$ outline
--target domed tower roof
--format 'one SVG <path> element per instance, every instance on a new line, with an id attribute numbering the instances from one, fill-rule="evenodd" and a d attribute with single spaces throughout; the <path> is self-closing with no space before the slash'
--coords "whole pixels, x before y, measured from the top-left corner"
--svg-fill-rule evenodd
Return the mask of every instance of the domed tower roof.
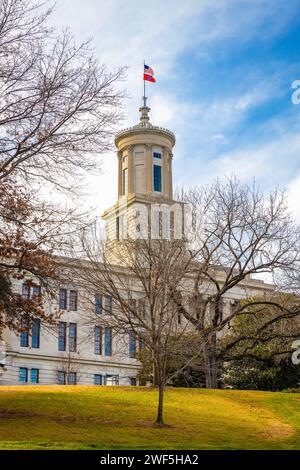
<path id="1" fill-rule="evenodd" d="M 175 145 L 175 137 L 174 133 L 167 129 L 163 127 L 153 125 L 150 121 L 149 114 L 150 109 L 146 103 L 147 97 L 143 97 L 143 106 L 139 107 L 140 117 L 140 122 L 136 125 L 126 128 L 118 132 L 115 137 L 115 144 L 119 149 L 121 140 L 127 137 L 141 135 L 145 136 L 145 133 L 158 135 L 162 137 L 163 136 L 168 140 L 171 148 Z"/>

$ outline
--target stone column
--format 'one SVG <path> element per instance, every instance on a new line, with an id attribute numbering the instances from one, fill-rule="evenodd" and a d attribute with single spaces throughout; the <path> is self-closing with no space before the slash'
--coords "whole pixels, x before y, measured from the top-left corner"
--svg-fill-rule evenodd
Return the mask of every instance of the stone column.
<path id="1" fill-rule="evenodd" d="M 163 150 L 163 166 L 162 164 L 163 172 L 163 194 L 169 197 L 171 197 L 170 192 L 170 183 L 169 164 L 169 152 L 170 154 L 168 147 L 164 147 Z"/>
<path id="2" fill-rule="evenodd" d="M 169 190 L 170 198 L 173 199 L 173 189 L 172 172 L 172 165 L 173 155 L 170 151 L 169 153 L 169 160 L 168 158 L 169 166 Z"/>
<path id="3" fill-rule="evenodd" d="M 132 194 L 134 192 L 133 183 L 133 146 L 130 145 L 127 150 L 128 150 L 128 195 Z"/>
<path id="4" fill-rule="evenodd" d="M 117 152 L 118 162 L 118 197 L 121 197 L 123 192 L 122 183 L 122 152 L 120 151 Z"/>
<path id="5" fill-rule="evenodd" d="M 150 192 L 153 190 L 152 183 L 153 161 L 152 163 L 152 146 L 151 144 L 147 144 L 145 145 L 146 149 L 146 192 Z"/>

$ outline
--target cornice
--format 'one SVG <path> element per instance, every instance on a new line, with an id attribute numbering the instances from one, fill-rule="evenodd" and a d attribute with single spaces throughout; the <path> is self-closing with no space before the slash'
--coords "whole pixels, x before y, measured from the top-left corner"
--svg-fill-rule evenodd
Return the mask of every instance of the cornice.
<path id="1" fill-rule="evenodd" d="M 115 145 L 118 146 L 118 142 L 123 138 L 127 136 L 142 134 L 146 133 L 160 135 L 164 135 L 168 137 L 171 141 L 173 146 L 175 143 L 176 139 L 174 133 L 167 129 L 163 127 L 158 126 L 154 126 L 151 124 L 149 122 L 147 126 L 142 126 L 139 124 L 136 126 L 129 127 L 122 130 L 115 134 Z"/>

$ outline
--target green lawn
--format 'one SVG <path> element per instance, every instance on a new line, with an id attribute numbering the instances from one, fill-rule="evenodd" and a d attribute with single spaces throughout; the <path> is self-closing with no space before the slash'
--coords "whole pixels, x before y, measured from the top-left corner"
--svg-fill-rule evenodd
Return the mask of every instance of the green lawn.
<path id="1" fill-rule="evenodd" d="M 19 387 L 0 387 L 0 449 L 300 449 L 300 398 L 299 394 L 221 390 L 215 391 L 200 389 L 167 389 L 165 401 L 165 420 L 171 426 L 161 429 L 153 426 L 157 401 L 157 392 L 149 388 L 62 386 L 21 386 Z"/>

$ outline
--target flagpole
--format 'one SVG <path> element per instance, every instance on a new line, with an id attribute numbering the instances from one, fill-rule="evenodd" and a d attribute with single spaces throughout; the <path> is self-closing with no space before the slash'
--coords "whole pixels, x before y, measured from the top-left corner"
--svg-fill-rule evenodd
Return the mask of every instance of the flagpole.
<path id="1" fill-rule="evenodd" d="M 143 69 L 143 73 L 144 89 L 144 97 L 143 95 L 144 106 L 146 106 L 146 93 L 145 78 L 144 79 L 145 71 L 145 59 L 144 62 Z"/>

